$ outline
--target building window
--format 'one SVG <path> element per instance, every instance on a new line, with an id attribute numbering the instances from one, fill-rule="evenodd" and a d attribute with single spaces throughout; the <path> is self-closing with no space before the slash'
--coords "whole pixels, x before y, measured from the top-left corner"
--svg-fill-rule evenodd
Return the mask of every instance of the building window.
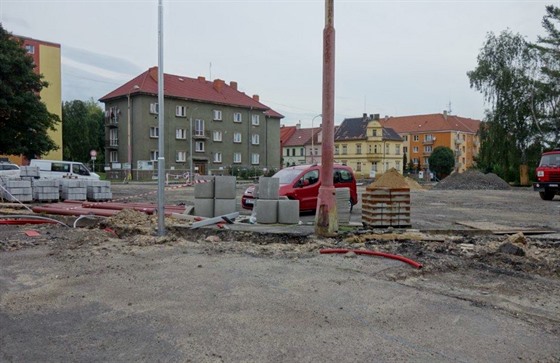
<path id="1" fill-rule="evenodd" d="M 357 144 L 356 147 L 356 154 L 361 154 L 362 152 L 361 144 Z"/>
<path id="2" fill-rule="evenodd" d="M 204 141 L 196 141 L 195 144 L 195 151 L 198 152 L 204 152 Z"/>
<path id="3" fill-rule="evenodd" d="M 368 154 L 371 154 L 372 152 L 372 145 L 368 145 Z"/>
<path id="4" fill-rule="evenodd" d="M 361 162 L 357 162 L 356 171 L 361 172 L 362 168 Z"/>
<path id="5" fill-rule="evenodd" d="M 414 135 L 413 137 L 413 141 L 419 141 L 419 135 Z"/>
<path id="6" fill-rule="evenodd" d="M 255 145 L 259 145 L 259 140 L 260 142 L 259 137 L 261 135 L 257 134 L 253 134 L 252 137 L 252 144 Z"/>
<path id="7" fill-rule="evenodd" d="M 257 126 L 260 124 L 260 119 L 259 115 L 252 115 L 252 125 Z"/>
<path id="8" fill-rule="evenodd" d="M 406 136 L 403 136 L 403 138 L 405 142 L 408 141 L 408 135 L 404 135 Z"/>
<path id="9" fill-rule="evenodd" d="M 258 165 L 259 163 L 260 155 L 257 153 L 253 153 L 251 159 L 251 163 L 254 165 Z"/>
<path id="10" fill-rule="evenodd" d="M 390 154 L 390 144 L 385 144 L 385 153 L 386 155 Z"/>
<path id="11" fill-rule="evenodd" d="M 305 154 L 304 148 L 300 148 L 300 156 L 304 156 Z"/>
<path id="12" fill-rule="evenodd" d="M 150 138 L 158 138 L 159 136 L 159 128 L 157 127 L 150 127 Z"/>
<path id="13" fill-rule="evenodd" d="M 372 129 L 372 136 L 375 136 L 373 137 L 377 136 L 377 130 L 376 129 Z"/>
<path id="14" fill-rule="evenodd" d="M 400 149 L 400 145 L 395 145 L 395 153 L 396 155 L 400 155 L 401 154 Z"/>
<path id="15" fill-rule="evenodd" d="M 344 144 L 342 146 L 342 155 L 346 155 L 347 153 L 347 146 L 348 145 Z"/>
<path id="16" fill-rule="evenodd" d="M 158 114 L 159 111 L 159 107 L 158 103 L 150 103 L 150 113 L 153 114 Z"/>
<path id="17" fill-rule="evenodd" d="M 204 128 L 204 120 L 198 119 L 196 119 L 195 122 L 195 135 L 198 136 L 204 136 L 205 133 Z"/>
<path id="18" fill-rule="evenodd" d="M 431 142 L 429 141 L 434 141 L 435 139 L 436 138 L 431 135 L 426 134 L 425 136 L 424 134 L 424 141 Z"/>
<path id="19" fill-rule="evenodd" d="M 400 161 L 396 161 L 395 163 L 397 171 L 398 170 L 400 170 Z"/>
<path id="20" fill-rule="evenodd" d="M 242 114 L 238 112 L 237 112 L 233 114 L 233 121 L 237 123 L 241 123 L 242 121 Z"/>
<path id="21" fill-rule="evenodd" d="M 25 44 L 25 50 L 26 50 L 28 54 L 33 54 L 35 53 L 35 49 L 34 45 L 27 44 L 26 46 Z"/>
<path id="22" fill-rule="evenodd" d="M 219 110 L 213 110 L 213 120 L 217 121 L 221 121 L 222 119 L 222 112 Z"/>
<path id="23" fill-rule="evenodd" d="M 376 172 L 377 172 L 378 168 L 378 162 L 373 162 L 372 165 L 372 170 Z"/>
<path id="24" fill-rule="evenodd" d="M 419 159 L 417 158 L 413 158 L 412 160 L 413 164 L 418 165 Z"/>
<path id="25" fill-rule="evenodd" d="M 154 161 L 158 160 L 159 154 L 158 150 L 153 150 L 151 151 L 150 152 L 150 160 Z"/>
<path id="26" fill-rule="evenodd" d="M 176 106 L 176 116 L 179 117 L 186 117 L 186 107 L 184 106 Z"/>
<path id="27" fill-rule="evenodd" d="M 242 141 L 242 137 L 240 132 L 235 132 L 233 135 L 233 142 L 236 143 L 241 143 Z"/>
<path id="28" fill-rule="evenodd" d="M 222 140 L 222 131 L 213 131 L 213 141 L 221 142 Z"/>
<path id="29" fill-rule="evenodd" d="M 374 145 L 374 154 L 378 154 L 378 145 Z"/>
<path id="30" fill-rule="evenodd" d="M 215 152 L 214 155 L 213 159 L 214 163 L 221 163 L 222 161 L 222 153 L 218 152 Z"/>
<path id="31" fill-rule="evenodd" d="M 186 162 L 186 151 L 177 151 L 176 156 L 176 162 Z"/>
<path id="32" fill-rule="evenodd" d="M 413 148 L 413 152 L 416 153 L 418 153 L 418 149 L 419 150 L 417 146 L 414 146 Z"/>
<path id="33" fill-rule="evenodd" d="M 404 146 L 403 147 L 403 153 L 408 153 L 408 147 Z"/>
<path id="34" fill-rule="evenodd" d="M 335 145 L 334 154 L 337 155 L 339 154 L 339 145 Z"/>
<path id="35" fill-rule="evenodd" d="M 233 163 L 241 163 L 242 159 L 241 157 L 241 153 L 234 153 L 233 156 Z"/>
<path id="36" fill-rule="evenodd" d="M 110 129 L 109 132 L 109 145 L 112 146 L 118 146 L 118 129 Z"/>
<path id="37" fill-rule="evenodd" d="M 109 156 L 109 162 L 113 163 L 114 162 L 118 162 L 118 152 L 116 151 L 110 151 Z"/>
<path id="38" fill-rule="evenodd" d="M 429 159 L 430 158 L 426 157 L 424 159 L 424 164 L 425 166 L 429 166 Z"/>
<path id="39" fill-rule="evenodd" d="M 428 146 L 424 146 L 424 152 L 432 152 L 432 146 L 430 145 L 426 145 Z"/>
<path id="40" fill-rule="evenodd" d="M 176 129 L 176 139 L 186 139 L 186 129 Z"/>

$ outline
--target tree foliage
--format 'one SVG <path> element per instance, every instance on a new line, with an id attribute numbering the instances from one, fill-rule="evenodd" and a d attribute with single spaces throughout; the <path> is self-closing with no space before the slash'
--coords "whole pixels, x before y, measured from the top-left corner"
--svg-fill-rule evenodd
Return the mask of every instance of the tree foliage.
<path id="1" fill-rule="evenodd" d="M 453 171 L 455 164 L 455 160 L 453 151 L 448 147 L 443 146 L 439 146 L 434 148 L 430 156 L 428 161 L 430 166 L 430 170 L 435 173 L 438 178 L 442 179 L 448 175 Z"/>
<path id="2" fill-rule="evenodd" d="M 104 144 L 104 117 L 102 108 L 97 105 L 93 99 L 86 101 L 75 100 L 64 102 L 62 106 L 63 132 L 63 156 L 65 160 L 69 160 L 87 162 L 90 160 L 90 150 L 103 150 Z M 99 152 L 97 157 L 96 164 L 103 165 L 103 153 Z"/>
<path id="3" fill-rule="evenodd" d="M 58 148 L 56 144 L 48 134 L 48 130 L 54 130 L 56 125 L 60 120 L 58 116 L 49 112 L 40 98 L 40 93 L 43 88 L 48 86 L 47 82 L 43 81 L 41 75 L 36 75 L 32 58 L 27 54 L 20 41 L 4 29 L 0 23 L 0 130 L 0 154 L 23 155 L 29 159 L 45 154 Z"/>

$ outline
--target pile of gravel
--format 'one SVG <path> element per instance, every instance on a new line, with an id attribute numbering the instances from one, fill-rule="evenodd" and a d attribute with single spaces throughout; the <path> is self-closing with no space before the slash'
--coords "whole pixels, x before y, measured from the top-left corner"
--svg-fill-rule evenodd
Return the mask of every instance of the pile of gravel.
<path id="1" fill-rule="evenodd" d="M 462 173 L 454 173 L 452 174 L 435 185 L 433 189 L 444 190 L 507 190 L 511 189 L 510 185 L 494 173 L 483 174 L 482 172 L 475 170 L 468 170 Z"/>

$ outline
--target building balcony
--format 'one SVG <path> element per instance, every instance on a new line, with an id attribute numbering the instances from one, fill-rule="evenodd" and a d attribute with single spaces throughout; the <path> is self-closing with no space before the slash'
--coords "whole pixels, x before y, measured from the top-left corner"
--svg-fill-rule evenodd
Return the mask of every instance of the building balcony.
<path id="1" fill-rule="evenodd" d="M 368 153 L 364 155 L 369 162 L 373 162 L 380 161 L 383 159 L 383 154 L 381 153 Z"/>
<path id="2" fill-rule="evenodd" d="M 105 126 L 110 127 L 118 127 L 118 123 L 119 123 L 118 117 L 112 117 L 108 118 L 105 118 Z"/>
<path id="3" fill-rule="evenodd" d="M 201 140 L 206 140 L 210 138 L 210 134 L 209 131 L 194 131 L 192 136 L 193 138 L 194 139 Z"/>
<path id="4" fill-rule="evenodd" d="M 460 149 L 456 149 L 455 152 L 455 156 L 457 157 L 463 155 L 463 153 Z"/>
<path id="5" fill-rule="evenodd" d="M 423 156 L 430 156 L 432 152 L 430 151 L 423 151 Z"/>
<path id="6" fill-rule="evenodd" d="M 105 140 L 105 147 L 111 149 L 118 149 L 119 143 L 118 144 L 118 139 L 112 139 L 108 140 Z"/>
<path id="7" fill-rule="evenodd" d="M 433 139 L 423 140 L 422 144 L 425 145 L 433 145 L 435 141 L 435 138 L 431 138 Z"/>
<path id="8" fill-rule="evenodd" d="M 455 144 L 463 144 L 465 141 L 463 139 L 459 138 L 455 138 L 454 140 Z"/>

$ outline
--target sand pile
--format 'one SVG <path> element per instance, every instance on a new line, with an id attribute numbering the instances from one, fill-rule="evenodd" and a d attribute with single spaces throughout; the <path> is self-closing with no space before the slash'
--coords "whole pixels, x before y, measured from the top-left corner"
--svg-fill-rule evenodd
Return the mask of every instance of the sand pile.
<path id="1" fill-rule="evenodd" d="M 485 174 L 477 170 L 468 170 L 462 173 L 454 173 L 452 174 L 435 185 L 433 189 L 442 190 L 508 190 L 511 188 L 509 184 L 495 174 L 491 173 Z"/>
<path id="2" fill-rule="evenodd" d="M 406 180 L 404 176 L 395 169 L 392 168 L 386 172 L 378 179 L 374 182 L 369 185 L 366 189 L 369 190 L 376 188 L 406 189 L 410 189 L 410 187 Z"/>

